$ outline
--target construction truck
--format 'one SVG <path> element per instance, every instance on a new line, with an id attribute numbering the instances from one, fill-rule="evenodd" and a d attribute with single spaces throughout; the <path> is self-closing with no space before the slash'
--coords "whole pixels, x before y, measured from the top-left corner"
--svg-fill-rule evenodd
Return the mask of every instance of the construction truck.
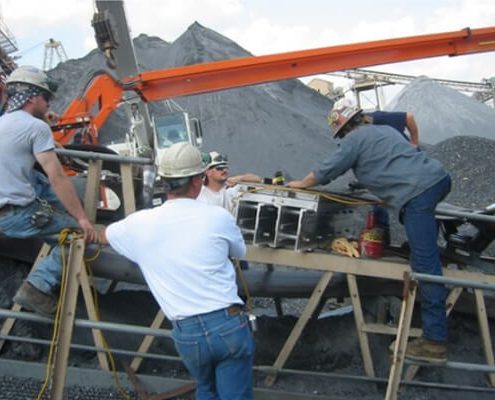
<path id="1" fill-rule="evenodd" d="M 165 149 L 178 142 L 188 142 L 200 148 L 202 142 L 202 128 L 199 120 L 192 117 L 171 99 L 166 100 L 166 111 L 158 115 L 151 115 L 147 102 L 135 94 L 131 89 L 124 86 L 118 88 L 107 86 L 108 81 L 118 85 L 128 77 L 140 74 L 132 40 L 129 33 L 123 2 L 119 1 L 97 0 L 96 4 L 97 10 L 93 17 L 92 24 L 95 34 L 95 38 L 99 48 L 105 56 L 106 62 L 112 73 L 104 72 L 92 79 L 89 83 L 83 95 L 72 102 L 61 116 L 60 123 L 52 128 L 57 141 L 71 149 L 79 149 L 114 153 L 122 156 L 137 157 L 149 157 L 153 164 L 137 167 L 134 171 L 136 182 L 138 204 L 144 207 L 161 204 L 164 199 L 163 192 L 155 190 L 156 168 L 159 164 Z M 104 147 L 99 147 L 98 133 L 108 116 L 123 103 L 129 122 L 129 128 L 118 141 Z M 119 190 L 102 181 L 102 188 L 105 193 L 104 199 L 116 199 L 113 203 L 109 201 L 100 202 L 100 207 L 104 210 L 117 210 L 120 206 L 121 202 L 115 192 Z M 74 144 L 75 137 L 78 143 Z M 95 106 L 97 111 L 93 114 Z"/>

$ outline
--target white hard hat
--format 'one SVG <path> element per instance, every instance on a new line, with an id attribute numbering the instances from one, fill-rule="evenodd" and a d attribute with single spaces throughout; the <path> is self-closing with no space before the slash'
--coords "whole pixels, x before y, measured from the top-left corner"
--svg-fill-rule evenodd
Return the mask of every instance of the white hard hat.
<path id="1" fill-rule="evenodd" d="M 158 170 L 159 175 L 165 178 L 182 178 L 197 175 L 203 173 L 206 169 L 202 159 L 201 152 L 195 147 L 189 143 L 185 142 L 177 143 L 164 150 Z"/>
<path id="2" fill-rule="evenodd" d="M 343 98 L 336 102 L 330 112 L 328 116 L 328 123 L 334 134 L 334 137 L 339 136 L 339 134 L 342 130 L 356 115 L 360 114 L 363 110 L 353 104 L 349 99 Z"/>
<path id="3" fill-rule="evenodd" d="M 207 163 L 207 169 L 212 168 L 216 166 L 223 165 L 227 165 L 228 159 L 228 157 L 219 153 L 215 151 L 212 151 L 207 154 L 209 155 Z"/>
<path id="4" fill-rule="evenodd" d="M 12 72 L 6 81 L 7 85 L 18 83 L 30 85 L 37 87 L 48 92 L 52 95 L 54 95 L 57 89 L 58 85 L 47 76 L 47 74 L 38 68 L 33 66 L 20 66 Z"/>

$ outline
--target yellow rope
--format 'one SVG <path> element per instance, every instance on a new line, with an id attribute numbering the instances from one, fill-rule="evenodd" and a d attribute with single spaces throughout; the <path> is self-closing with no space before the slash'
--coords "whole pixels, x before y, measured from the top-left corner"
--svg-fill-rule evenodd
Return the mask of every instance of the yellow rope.
<path id="1" fill-rule="evenodd" d="M 67 283 L 67 267 L 65 251 L 65 244 L 71 231 L 66 228 L 59 233 L 59 245 L 61 248 L 61 260 L 62 270 L 60 294 L 58 299 L 56 312 L 54 320 L 54 324 L 52 337 L 48 355 L 47 366 L 45 373 L 45 380 L 37 396 L 37 400 L 41 400 L 42 397 L 51 380 L 54 353 L 58 342 L 60 331 L 60 320 L 62 304 L 65 300 L 65 296 Z"/>
<path id="2" fill-rule="evenodd" d="M 59 235 L 59 245 L 61 248 L 61 262 L 62 268 L 61 287 L 54 321 L 54 325 L 52 337 L 48 355 L 47 366 L 45 374 L 45 379 L 36 399 L 41 400 L 51 380 L 54 354 L 57 346 L 60 332 L 60 323 L 62 306 L 65 302 L 67 286 L 67 263 L 65 251 L 65 245 L 72 240 L 82 238 L 81 232 L 75 232 L 69 229 L 63 229 Z M 110 365 L 112 375 L 116 385 L 117 390 L 123 399 L 130 400 L 130 398 L 123 387 L 117 374 L 115 360 L 108 344 L 102 332 L 100 331 L 102 338 L 103 346 Z M 88 274 L 88 278 L 92 279 L 93 275 L 87 262 L 93 261 L 98 257 L 101 252 L 101 245 L 93 256 L 84 259 L 84 264 Z M 93 285 L 92 289 L 93 293 L 94 305 L 98 322 L 99 316 L 96 290 Z"/>

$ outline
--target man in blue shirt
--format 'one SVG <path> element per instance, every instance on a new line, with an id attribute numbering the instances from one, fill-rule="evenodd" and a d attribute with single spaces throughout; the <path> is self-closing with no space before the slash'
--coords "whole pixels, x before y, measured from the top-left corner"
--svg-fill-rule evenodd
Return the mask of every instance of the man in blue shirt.
<path id="1" fill-rule="evenodd" d="M 410 267 L 416 272 L 442 276 L 441 264 L 437 243 L 438 228 L 435 217 L 435 207 L 450 192 L 451 178 L 439 160 L 430 158 L 423 152 L 419 152 L 411 146 L 389 126 L 372 125 L 361 109 L 344 105 L 331 110 L 329 117 L 329 123 L 336 137 L 340 138 L 337 151 L 312 170 L 301 180 L 289 182 L 288 187 L 303 189 L 319 184 L 327 184 L 351 168 L 359 182 L 400 214 L 404 224 L 410 247 Z M 447 323 L 445 306 L 446 290 L 442 284 L 422 283 L 419 288 L 420 292 L 423 329 L 423 336 L 409 343 L 405 357 L 418 360 L 441 363 L 447 360 Z"/>
<path id="2" fill-rule="evenodd" d="M 404 138 L 414 146 L 419 146 L 419 134 L 417 125 L 414 117 L 411 112 L 397 112 L 377 111 L 366 114 L 372 119 L 372 123 L 376 125 L 387 125 L 392 127 L 401 133 Z M 407 128 L 409 136 L 405 133 Z"/>

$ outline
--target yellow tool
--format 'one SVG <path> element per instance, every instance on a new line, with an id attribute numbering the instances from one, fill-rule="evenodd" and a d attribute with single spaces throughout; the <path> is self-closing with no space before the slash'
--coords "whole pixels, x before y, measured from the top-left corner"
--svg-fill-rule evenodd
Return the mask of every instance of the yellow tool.
<path id="1" fill-rule="evenodd" d="M 349 257 L 358 258 L 361 256 L 358 250 L 358 245 L 357 241 L 349 241 L 348 239 L 341 237 L 343 238 L 337 238 L 332 241 L 331 246 L 331 250 L 339 254 L 345 255 Z"/>

